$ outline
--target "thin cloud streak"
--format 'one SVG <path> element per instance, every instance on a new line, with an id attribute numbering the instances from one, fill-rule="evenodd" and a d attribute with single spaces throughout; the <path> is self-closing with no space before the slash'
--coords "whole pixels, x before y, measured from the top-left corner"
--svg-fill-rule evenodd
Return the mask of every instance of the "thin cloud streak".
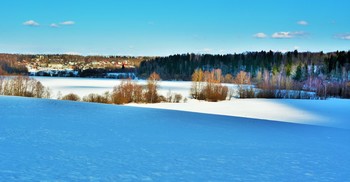
<path id="1" fill-rule="evenodd" d="M 62 25 L 74 25 L 76 23 L 73 21 L 65 21 L 60 23 Z"/>
<path id="2" fill-rule="evenodd" d="M 293 38 L 306 36 L 307 34 L 306 32 L 298 31 L 296 32 L 278 32 L 274 33 L 271 37 L 275 39 L 289 39 Z"/>
<path id="3" fill-rule="evenodd" d="M 345 40 L 350 40 L 350 33 L 346 33 L 344 34 L 339 34 L 335 36 L 335 38 Z"/>

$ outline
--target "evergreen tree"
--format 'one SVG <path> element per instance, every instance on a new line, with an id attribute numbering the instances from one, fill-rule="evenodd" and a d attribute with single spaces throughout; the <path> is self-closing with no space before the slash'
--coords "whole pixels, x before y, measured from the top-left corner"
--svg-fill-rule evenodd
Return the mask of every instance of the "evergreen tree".
<path id="1" fill-rule="evenodd" d="M 297 81 L 301 81 L 302 79 L 303 74 L 302 67 L 301 63 L 298 64 L 300 65 L 298 65 L 294 76 L 293 79 Z"/>

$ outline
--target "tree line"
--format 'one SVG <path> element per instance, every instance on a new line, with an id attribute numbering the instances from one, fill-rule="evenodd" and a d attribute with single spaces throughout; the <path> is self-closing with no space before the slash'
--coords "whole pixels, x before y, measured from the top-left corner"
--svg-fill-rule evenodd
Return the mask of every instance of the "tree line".
<path id="1" fill-rule="evenodd" d="M 255 89 L 252 88 L 244 89 L 240 86 L 239 94 L 241 98 L 251 98 L 255 97 L 272 98 L 309 98 L 313 97 L 322 98 L 335 97 L 350 98 L 350 85 L 349 81 L 350 65 L 350 51 L 340 51 L 328 53 L 319 52 L 315 53 L 294 51 L 285 53 L 275 52 L 270 51 L 268 52 L 263 51 L 259 52 L 248 52 L 240 54 L 217 55 L 201 54 L 186 54 L 155 58 L 149 61 L 142 61 L 139 70 L 139 75 L 147 75 L 151 72 L 155 71 L 159 73 L 163 80 L 193 80 L 193 73 L 199 70 L 206 72 L 211 72 L 219 69 L 222 77 L 221 82 L 243 84 L 243 82 L 254 85 Z M 312 93 L 317 94 L 312 97 Z"/>
<path id="2" fill-rule="evenodd" d="M 19 96 L 27 97 L 44 98 L 50 98 L 50 90 L 42 85 L 40 81 L 35 80 L 35 79 L 24 76 L 17 76 L 15 77 L 0 77 L 0 95 Z"/>
<path id="3" fill-rule="evenodd" d="M 307 65 L 311 68 L 312 64 L 317 74 L 321 74 L 326 75 L 328 79 L 340 78 L 344 71 L 350 72 L 350 51 L 340 51 L 328 53 L 318 52 L 314 53 L 308 52 L 300 52 L 296 51 L 283 53 L 279 52 L 265 51 L 259 52 L 249 52 L 238 54 L 217 55 L 205 54 L 180 54 L 164 57 L 159 57 L 146 61 L 141 62 L 138 72 L 140 76 L 146 76 L 153 72 L 159 73 L 164 80 L 191 80 L 191 76 L 194 71 L 199 68 L 203 70 L 221 69 L 223 74 L 230 74 L 235 75 L 241 71 L 249 72 L 254 78 L 259 71 L 263 72 L 266 70 L 270 72 L 275 71 L 279 71 L 281 67 L 285 70 L 288 76 L 295 72 L 298 65 L 301 64 L 302 66 Z"/>
<path id="4" fill-rule="evenodd" d="M 76 94 L 72 93 L 62 96 L 60 93 L 57 99 L 62 100 L 80 101 L 113 104 L 141 103 L 148 103 L 171 102 L 172 99 L 164 97 L 158 93 L 158 81 L 161 79 L 157 73 L 152 73 L 148 79 L 145 86 L 138 84 L 130 79 L 126 79 L 122 81 L 120 85 L 115 86 L 111 93 L 107 92 L 101 95 L 93 93 L 81 98 Z M 51 93 L 49 88 L 43 86 L 41 82 L 27 76 L 16 76 L 12 77 L 0 77 L 0 95 L 17 96 L 29 97 L 44 98 L 51 98 Z M 182 99 L 175 95 L 176 97 L 176 102 Z"/>
<path id="5" fill-rule="evenodd" d="M 58 54 L 29 55 L 21 54 L 0 54 L 0 75 L 7 74 L 27 74 L 27 70 L 23 64 L 39 59 L 41 63 L 64 63 L 71 62 L 76 63 L 80 62 L 87 63 L 95 61 L 117 61 L 128 60 L 133 62 L 136 66 L 136 70 L 129 70 L 137 73 L 139 78 L 148 78 L 152 72 L 157 72 L 161 76 L 163 80 L 181 80 L 190 81 L 192 73 L 197 69 L 201 68 L 204 71 L 210 71 L 213 69 L 220 69 L 224 75 L 227 74 L 235 75 L 241 71 L 249 72 L 253 78 L 257 76 L 258 72 L 263 72 L 266 70 L 271 73 L 282 69 L 286 71 L 287 76 L 289 76 L 297 71 L 298 66 L 311 68 L 315 70 L 315 74 L 324 76 L 330 80 L 339 80 L 343 79 L 344 74 L 348 74 L 350 67 L 350 51 L 339 51 L 327 53 L 319 52 L 300 52 L 296 51 L 283 53 L 279 52 L 265 51 L 258 52 L 248 52 L 237 54 L 216 55 L 206 54 L 179 54 L 163 57 L 140 57 L 118 56 L 86 56 Z M 84 76 L 99 74 L 99 71 L 84 72 Z M 301 80 L 307 78 L 299 74 L 296 79 Z"/>

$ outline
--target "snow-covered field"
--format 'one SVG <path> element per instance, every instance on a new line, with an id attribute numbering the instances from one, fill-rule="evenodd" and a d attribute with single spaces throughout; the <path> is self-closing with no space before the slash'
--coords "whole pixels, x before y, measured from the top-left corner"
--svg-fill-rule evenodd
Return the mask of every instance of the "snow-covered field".
<path id="1" fill-rule="evenodd" d="M 246 118 L 170 110 L 64 101 L 0 96 L 0 181 L 185 181 L 347 181 L 350 177 L 350 134 L 349 129 L 345 129 Z"/>
<path id="2" fill-rule="evenodd" d="M 202 101 L 192 100 L 188 98 L 188 102 L 176 104 L 167 103 L 153 104 L 130 104 L 131 106 L 151 108 L 165 109 L 185 111 L 212 114 L 243 117 L 248 118 L 263 119 L 286 122 L 310 124 L 315 125 L 330 126 L 350 129 L 350 123 L 347 116 L 350 111 L 350 100 L 333 99 L 327 100 L 301 100 L 279 99 L 233 99 L 230 101 L 226 101 L 215 103 L 211 103 Z M 76 93 L 82 97 L 91 93 L 97 93 L 101 94 L 107 91 L 112 91 L 114 86 L 119 85 L 121 81 L 113 79 L 70 78 L 36 77 L 35 78 L 51 89 L 54 97 L 56 96 L 59 91 L 64 95 L 70 93 Z M 171 93 L 179 93 L 185 97 L 189 97 L 191 82 L 166 81 L 162 81 L 158 83 L 160 86 L 159 93 L 165 96 L 171 91 Z M 236 85 L 226 84 L 233 90 L 237 88 Z M 146 84 L 145 80 L 138 80 L 138 84 Z"/>
<path id="3" fill-rule="evenodd" d="M 350 177 L 350 123 L 347 116 L 350 110 L 350 100 L 333 99 L 320 100 L 241 99 L 212 103 L 188 99 L 188 103 L 132 104 L 124 106 L 40 99 L 0 96 L 0 181 L 347 181 Z M 92 93 L 101 93 L 112 90 L 121 81 L 104 79 L 58 78 L 36 77 L 56 95 L 59 90 L 63 95 L 72 92 L 82 96 Z M 166 95 L 169 91 L 188 96 L 191 82 L 160 82 L 160 93 Z M 139 81 L 142 85 L 146 81 Z"/>

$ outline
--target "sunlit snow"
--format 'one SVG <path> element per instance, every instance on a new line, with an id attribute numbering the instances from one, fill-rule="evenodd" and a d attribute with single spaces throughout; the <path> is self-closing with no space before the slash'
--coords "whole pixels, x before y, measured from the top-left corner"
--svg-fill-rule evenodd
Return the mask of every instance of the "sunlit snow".
<path id="1" fill-rule="evenodd" d="M 350 129 L 350 122 L 348 122 L 347 114 L 350 112 L 350 101 L 338 99 L 320 100 L 301 100 L 279 99 L 233 99 L 229 101 L 224 101 L 215 103 L 211 103 L 202 101 L 192 100 L 188 98 L 190 93 L 191 82 L 175 81 L 159 81 L 160 86 L 159 93 L 165 96 L 170 92 L 174 94 L 177 93 L 188 99 L 187 103 L 171 104 L 167 103 L 153 104 L 131 104 L 129 105 L 140 107 L 166 109 L 204 113 L 243 117 L 248 118 L 264 119 L 278 121 L 309 124 L 326 126 L 330 126 Z M 113 87 L 120 84 L 121 80 L 112 79 L 84 78 L 63 78 L 41 77 L 34 77 L 52 90 L 53 96 L 56 97 L 59 91 L 64 95 L 70 93 L 76 93 L 82 97 L 91 93 L 97 93 L 102 94 L 107 91 L 112 91 Z M 227 84 L 232 90 L 236 90 L 237 85 Z M 142 84 L 146 84 L 145 80 L 138 80 L 137 83 Z"/>
<path id="2" fill-rule="evenodd" d="M 64 101 L 0 96 L 0 181 L 347 181 L 350 177 L 350 133 L 348 129 L 343 129 L 246 118 L 169 110 Z"/>

